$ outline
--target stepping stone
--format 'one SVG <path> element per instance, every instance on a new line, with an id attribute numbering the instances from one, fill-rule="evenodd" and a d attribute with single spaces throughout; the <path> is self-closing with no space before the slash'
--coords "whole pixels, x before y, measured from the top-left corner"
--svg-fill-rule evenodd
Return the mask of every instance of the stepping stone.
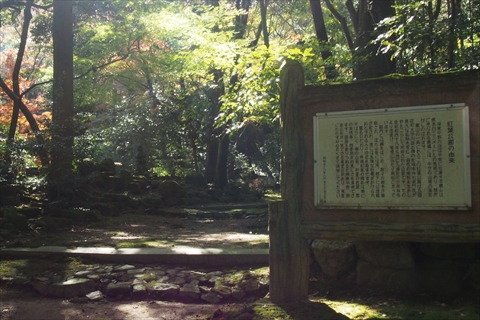
<path id="1" fill-rule="evenodd" d="M 173 284 L 181 285 L 186 283 L 185 279 L 182 277 L 177 277 L 172 281 L 170 282 Z"/>
<path id="2" fill-rule="evenodd" d="M 133 280 L 132 285 L 145 284 L 145 281 L 141 280 L 136 278 L 136 279 Z"/>
<path id="3" fill-rule="evenodd" d="M 233 299 L 237 301 L 242 299 L 244 298 L 246 294 L 245 293 L 240 287 L 236 286 L 233 286 L 231 290 L 231 295 Z"/>
<path id="4" fill-rule="evenodd" d="M 32 286 L 41 294 L 39 295 L 61 298 L 70 299 L 75 297 L 84 296 L 88 293 L 94 291 L 95 287 L 95 283 L 90 280 L 82 278 L 75 278 L 67 281 L 55 283 L 50 285 L 42 282 L 32 282 Z"/>
<path id="5" fill-rule="evenodd" d="M 133 298 L 137 300 L 143 300 L 147 298 L 148 297 L 148 293 L 147 288 L 144 284 L 137 284 L 133 286 L 132 293 Z"/>
<path id="6" fill-rule="evenodd" d="M 218 285 L 211 289 L 211 291 L 216 293 L 220 295 L 224 298 L 227 299 L 231 297 L 231 288 L 223 285 Z"/>
<path id="7" fill-rule="evenodd" d="M 141 274 L 145 272 L 145 268 L 140 268 L 142 269 L 131 269 L 127 270 L 127 274 L 132 275 Z"/>
<path id="8" fill-rule="evenodd" d="M 251 279 L 249 280 L 242 280 L 239 285 L 246 293 L 253 292 L 259 289 L 259 284 L 257 280 Z"/>
<path id="9" fill-rule="evenodd" d="M 190 284 L 185 284 L 181 289 L 180 287 L 179 296 L 180 297 L 194 300 L 198 300 L 200 297 L 200 290 L 198 286 L 194 285 L 189 283 Z"/>
<path id="10" fill-rule="evenodd" d="M 87 298 L 92 301 L 98 301 L 103 299 L 104 297 L 102 292 L 100 291 L 95 291 L 86 295 Z"/>
<path id="11" fill-rule="evenodd" d="M 222 279 L 218 276 L 211 276 L 208 281 L 209 283 L 214 284 L 215 284 L 216 281 L 220 279 Z"/>
<path id="12" fill-rule="evenodd" d="M 91 274 L 92 272 L 93 271 L 85 270 L 83 271 L 79 271 L 74 274 L 74 277 L 77 278 L 84 278 Z"/>
<path id="13" fill-rule="evenodd" d="M 123 296 L 130 296 L 131 291 L 131 287 L 130 282 L 118 282 L 116 283 L 109 283 L 106 289 L 106 293 L 107 295 L 112 297 Z"/>
<path id="14" fill-rule="evenodd" d="M 148 292 L 154 297 L 158 299 L 167 298 L 173 298 L 177 296 L 179 292 L 179 286 L 174 284 L 157 282 L 151 282 L 147 287 Z"/>
<path id="15" fill-rule="evenodd" d="M 127 265 L 119 266 L 114 268 L 114 271 L 125 271 L 133 269 L 135 269 L 135 266 L 126 264 Z"/>
<path id="16" fill-rule="evenodd" d="M 216 304 L 220 302 L 221 301 L 223 297 L 220 295 L 214 292 L 210 292 L 206 294 L 204 294 L 201 296 L 201 300 L 203 300 L 207 302 L 212 304 Z"/>

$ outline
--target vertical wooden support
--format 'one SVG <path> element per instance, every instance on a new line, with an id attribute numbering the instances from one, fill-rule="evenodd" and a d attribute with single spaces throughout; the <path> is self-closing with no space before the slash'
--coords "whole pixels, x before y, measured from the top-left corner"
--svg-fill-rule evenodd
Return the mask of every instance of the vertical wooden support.
<path id="1" fill-rule="evenodd" d="M 281 89 L 280 106 L 282 128 L 281 133 L 282 156 L 281 165 L 281 194 L 283 200 L 272 202 L 269 206 L 269 225 L 270 247 L 269 257 L 270 267 L 270 298 L 273 303 L 287 303 L 308 300 L 309 254 L 307 241 L 301 237 L 300 231 L 303 195 L 304 149 L 300 119 L 297 101 L 299 92 L 304 85 L 303 69 L 299 63 L 294 61 L 288 61 L 281 71 L 281 78 L 280 85 Z"/>

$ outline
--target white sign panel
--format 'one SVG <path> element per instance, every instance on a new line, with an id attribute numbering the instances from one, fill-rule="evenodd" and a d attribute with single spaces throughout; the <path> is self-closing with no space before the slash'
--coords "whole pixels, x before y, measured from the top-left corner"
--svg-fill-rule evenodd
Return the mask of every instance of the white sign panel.
<path id="1" fill-rule="evenodd" d="M 471 201 L 470 163 L 468 107 L 462 104 L 441 105 L 324 113 L 317 114 L 314 118 L 315 205 L 319 208 L 383 209 L 470 209 Z"/>

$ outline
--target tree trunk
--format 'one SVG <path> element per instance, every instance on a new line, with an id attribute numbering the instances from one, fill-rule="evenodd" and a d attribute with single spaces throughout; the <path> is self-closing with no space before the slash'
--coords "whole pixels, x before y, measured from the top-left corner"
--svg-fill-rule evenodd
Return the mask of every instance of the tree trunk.
<path id="1" fill-rule="evenodd" d="M 262 30 L 264 38 L 264 44 L 268 49 L 269 45 L 269 37 L 268 33 L 266 17 L 267 11 L 267 6 L 264 0 L 258 0 L 260 5 L 261 15 L 261 22 Z"/>
<path id="2" fill-rule="evenodd" d="M 14 103 L 11 121 L 9 131 L 7 143 L 13 142 L 15 138 L 15 135 L 20 108 L 21 96 L 19 80 L 20 71 L 25 51 L 28 36 L 28 32 L 30 24 L 32 17 L 31 8 L 34 0 L 28 0 L 25 6 L 24 13 L 24 19 L 22 27 L 21 38 L 16 60 L 12 76 L 13 87 L 13 91 L 16 96 L 20 97 L 20 101 L 14 101 Z"/>
<path id="3" fill-rule="evenodd" d="M 218 149 L 218 153 L 216 165 L 214 184 L 216 189 L 223 189 L 227 185 L 228 181 L 228 159 L 230 139 L 226 133 L 220 141 Z"/>
<path id="4" fill-rule="evenodd" d="M 212 71 L 214 76 L 214 80 L 216 87 L 209 90 L 208 95 L 209 93 L 210 107 L 209 114 L 207 115 L 206 128 L 206 138 L 207 142 L 206 159 L 206 179 L 207 183 L 213 183 L 215 179 L 215 171 L 217 167 L 218 150 L 219 146 L 219 141 L 216 134 L 218 130 L 214 128 L 215 123 L 215 119 L 218 115 L 220 108 L 220 99 L 223 93 L 223 89 L 222 82 L 223 72 L 219 70 Z"/>
<path id="5" fill-rule="evenodd" d="M 316 34 L 319 44 L 324 46 L 328 46 L 328 38 L 327 31 L 325 25 L 323 13 L 321 5 L 320 0 L 310 0 L 310 5 L 315 27 Z M 326 65 L 325 70 L 325 75 L 327 79 L 333 79 L 337 76 L 334 66 Z M 333 55 L 329 49 L 324 49 L 321 53 L 322 58 L 324 61 Z"/>
<path id="6" fill-rule="evenodd" d="M 356 61 L 356 66 L 354 69 L 354 75 L 356 79 L 365 79 L 383 76 L 395 72 L 395 62 L 392 58 L 392 54 L 379 52 L 380 44 L 371 44 L 370 42 L 376 37 L 373 33 L 376 24 L 383 19 L 394 15 L 393 0 L 371 0 L 373 1 L 360 0 L 358 10 L 358 32 L 354 47 L 355 47 L 354 58 Z M 378 30 L 382 32 L 386 30 Z"/>
<path id="7" fill-rule="evenodd" d="M 50 174 L 50 179 L 51 185 L 55 190 L 51 189 L 53 198 L 60 192 L 59 183 L 68 179 L 72 171 L 73 151 L 73 59 L 73 26 L 72 1 L 66 1 L 54 0 L 53 30 L 54 79 L 53 90 L 52 123 L 52 162 Z"/>

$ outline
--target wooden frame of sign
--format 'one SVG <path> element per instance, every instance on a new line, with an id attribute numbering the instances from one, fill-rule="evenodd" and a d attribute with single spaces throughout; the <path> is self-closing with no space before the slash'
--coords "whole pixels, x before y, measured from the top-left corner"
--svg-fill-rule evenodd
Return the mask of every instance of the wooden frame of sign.
<path id="1" fill-rule="evenodd" d="M 307 300 L 310 257 L 308 239 L 399 241 L 424 242 L 480 242 L 480 69 L 458 73 L 425 76 L 375 79 L 340 85 L 304 86 L 303 69 L 298 63 L 289 61 L 283 68 L 281 74 L 281 136 L 282 154 L 281 191 L 282 199 L 269 204 L 270 266 L 270 299 L 274 304 Z"/>

